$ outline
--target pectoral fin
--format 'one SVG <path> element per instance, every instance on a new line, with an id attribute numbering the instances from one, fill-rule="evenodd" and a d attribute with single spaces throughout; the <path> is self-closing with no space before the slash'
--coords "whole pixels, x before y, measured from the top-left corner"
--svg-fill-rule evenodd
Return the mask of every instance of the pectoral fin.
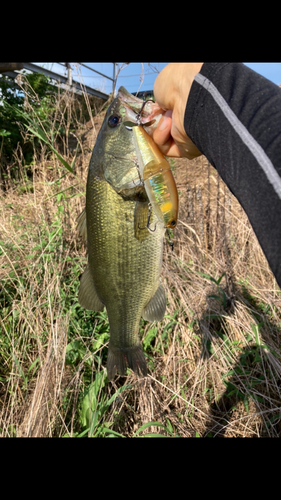
<path id="1" fill-rule="evenodd" d="M 142 315 L 143 319 L 150 321 L 159 321 L 163 319 L 165 313 L 166 307 L 166 297 L 164 289 L 161 283 L 160 283 L 156 292 L 145 307 Z"/>
<path id="2" fill-rule="evenodd" d="M 80 284 L 78 296 L 78 300 L 80 305 L 86 309 L 94 311 L 103 311 L 104 305 L 101 301 L 98 296 L 95 288 L 93 279 L 90 272 L 88 265 L 85 270 L 80 279 Z"/>

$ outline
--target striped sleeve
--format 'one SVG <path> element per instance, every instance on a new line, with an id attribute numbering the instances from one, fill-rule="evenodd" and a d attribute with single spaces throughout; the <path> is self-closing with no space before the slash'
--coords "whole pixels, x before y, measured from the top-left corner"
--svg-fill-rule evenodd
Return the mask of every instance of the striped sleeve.
<path id="1" fill-rule="evenodd" d="M 198 148 L 218 171 L 222 178 L 244 208 L 270 266 L 281 288 L 281 91 L 279 87 L 240 63 L 205 63 L 195 78 L 189 96 L 185 112 L 184 125 L 187 134 Z"/>

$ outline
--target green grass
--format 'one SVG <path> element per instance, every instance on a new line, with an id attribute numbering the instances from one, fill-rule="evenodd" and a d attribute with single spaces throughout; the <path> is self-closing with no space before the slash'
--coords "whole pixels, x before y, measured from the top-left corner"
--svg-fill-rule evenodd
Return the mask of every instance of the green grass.
<path id="1" fill-rule="evenodd" d="M 71 431 L 64 432 L 56 427 L 52 430 L 53 435 L 80 437 L 123 437 L 123 434 L 114 430 L 114 419 L 107 421 L 109 410 L 122 393 L 131 389 L 131 384 L 123 384 L 112 392 L 112 387 L 107 378 L 105 368 L 109 335 L 109 327 L 106 311 L 96 313 L 82 309 L 77 300 L 80 275 L 87 260 L 80 255 L 70 255 L 71 244 L 64 228 L 68 210 L 65 192 L 61 192 L 55 196 L 56 202 L 51 220 L 47 220 L 43 214 L 39 214 L 40 224 L 24 223 L 25 217 L 19 214 L 12 215 L 10 228 L 14 230 L 13 234 L 0 241 L 0 256 L 3 260 L 2 269 L 5 275 L 2 284 L 0 299 L 2 305 L 0 339 L 0 378 L 2 391 L 8 393 L 10 404 L 17 406 L 19 396 L 26 399 L 31 386 L 35 384 L 44 365 L 44 351 L 50 346 L 50 335 L 54 334 L 55 325 L 59 323 L 67 326 L 64 365 L 74 377 L 79 372 L 79 388 L 77 392 L 65 386 L 59 411 L 64 420 L 64 427 L 71 426 Z M 3 435 L 22 435 L 17 433 L 17 422 L 0 427 Z M 141 425 L 133 435 L 139 438 L 148 427 L 155 427 L 157 423 Z M 151 350 L 151 331 L 146 336 L 145 351 Z M 15 204 L 10 204 L 10 208 L 16 209 Z M 165 427 L 160 422 L 158 428 Z M 151 329 L 156 334 L 157 328 Z"/>
<path id="2" fill-rule="evenodd" d="M 1 279 L 0 302 L 0 436 L 99 437 L 153 437 L 280 436 L 281 395 L 280 384 L 281 367 L 280 350 L 281 332 L 280 293 L 245 216 L 235 200 L 207 166 L 194 161 L 179 168 L 174 161 L 171 165 L 180 188 L 180 205 L 179 224 L 173 233 L 174 251 L 165 241 L 162 277 L 167 297 L 167 313 L 160 323 L 140 322 L 140 336 L 148 366 L 148 378 L 137 378 L 128 368 L 127 376 L 108 381 L 106 370 L 109 329 L 106 311 L 97 313 L 85 310 L 78 303 L 79 278 L 87 263 L 86 250 L 76 231 L 77 217 L 84 207 L 84 193 L 91 148 L 82 138 L 86 132 L 81 126 L 79 139 L 82 150 L 77 149 L 64 160 L 70 168 L 60 162 L 60 157 L 50 147 L 41 161 L 34 159 L 34 174 L 32 180 L 23 174 L 18 180 L 11 180 L 5 192 L 0 192 L 0 267 Z M 203 171 L 197 185 L 192 185 L 194 175 L 202 167 Z M 46 141 L 37 125 L 37 131 L 46 147 L 51 138 Z"/>

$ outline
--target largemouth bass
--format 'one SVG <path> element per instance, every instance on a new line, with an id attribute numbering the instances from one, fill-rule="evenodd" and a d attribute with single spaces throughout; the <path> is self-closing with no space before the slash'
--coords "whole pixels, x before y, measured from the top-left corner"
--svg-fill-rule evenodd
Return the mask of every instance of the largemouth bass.
<path id="1" fill-rule="evenodd" d="M 81 306 L 94 311 L 101 311 L 106 306 L 110 328 L 110 337 L 107 364 L 108 379 L 112 379 L 118 370 L 121 375 L 125 375 L 127 366 L 139 374 L 147 375 L 147 367 L 139 336 L 139 324 L 141 317 L 150 321 L 160 321 L 165 314 L 166 300 L 164 289 L 160 281 L 163 251 L 164 224 L 150 207 L 148 198 L 139 171 L 132 130 L 123 124 L 133 120 L 142 107 L 143 101 L 133 96 L 121 86 L 117 96 L 108 109 L 90 160 L 86 191 L 86 210 L 81 214 L 78 224 L 78 228 L 83 236 L 87 238 L 88 264 L 81 278 L 78 300 Z M 146 114 L 150 116 L 152 112 L 155 118 L 155 125 L 161 114 L 155 103 L 148 103 Z M 150 226 L 155 225 L 155 231 L 150 231 L 147 222 L 149 216 Z M 147 130 L 151 135 L 151 130 L 148 125 Z"/>

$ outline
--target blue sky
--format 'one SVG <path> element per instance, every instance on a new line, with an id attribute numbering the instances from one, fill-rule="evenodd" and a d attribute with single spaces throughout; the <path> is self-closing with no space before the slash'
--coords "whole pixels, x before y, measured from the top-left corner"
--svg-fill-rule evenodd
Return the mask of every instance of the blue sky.
<path id="1" fill-rule="evenodd" d="M 119 72 L 116 89 L 122 85 L 130 92 L 153 90 L 153 85 L 159 71 L 161 71 L 168 63 L 131 63 Z M 278 85 L 281 84 L 281 63 L 244 63 L 255 71 L 261 74 Z M 81 66 L 80 68 L 85 84 L 102 91 L 106 93 L 110 93 L 112 89 L 112 81 L 109 80 L 97 74 L 86 68 Z M 113 63 L 84 63 L 88 66 L 112 78 L 113 74 Z M 65 68 L 55 63 L 36 63 L 46 67 L 51 70 L 62 74 L 66 74 Z M 73 78 L 79 81 L 75 63 L 71 63 L 73 70 Z M 124 63 L 117 63 L 117 72 Z"/>

